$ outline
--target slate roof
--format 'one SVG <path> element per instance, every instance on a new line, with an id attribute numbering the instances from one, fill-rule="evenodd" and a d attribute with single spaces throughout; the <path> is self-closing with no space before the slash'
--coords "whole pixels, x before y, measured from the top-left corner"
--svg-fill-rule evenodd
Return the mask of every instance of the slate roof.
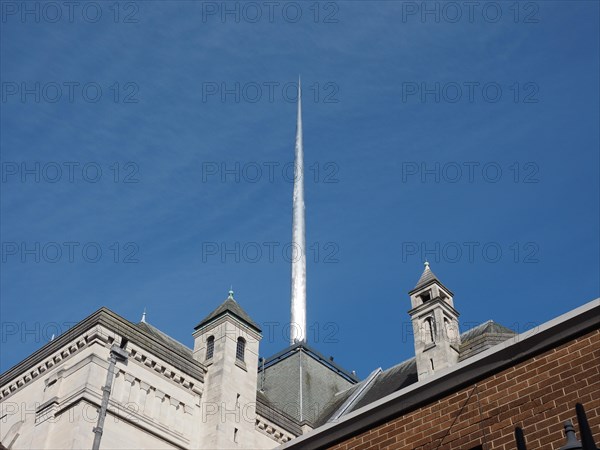
<path id="1" fill-rule="evenodd" d="M 354 410 L 362 407 L 418 381 L 417 378 L 416 361 L 414 357 L 380 373 L 372 383 L 370 388 L 359 398 L 352 410 Z"/>
<path id="2" fill-rule="evenodd" d="M 348 372 L 335 363 L 303 342 L 291 346 L 264 361 L 264 368 L 259 366 L 259 388 L 263 388 L 265 397 L 274 405 L 279 407 L 296 420 L 298 424 L 305 423 L 312 427 L 319 422 L 324 410 L 332 410 L 331 404 L 338 400 L 337 394 L 356 384 L 359 379 L 353 374 Z"/>
<path id="3" fill-rule="evenodd" d="M 368 380 L 364 380 L 346 391 L 338 393 L 330 404 L 325 408 L 316 423 L 318 427 L 332 419 L 348 399 L 356 392 L 364 387 L 364 391 L 354 399 L 344 412 L 343 415 L 347 414 L 400 390 L 409 385 L 417 382 L 418 378 L 416 366 L 416 360 L 414 357 L 379 373 L 365 386 Z M 459 361 L 463 360 L 482 352 L 497 344 L 513 337 L 517 333 L 491 320 L 461 334 L 461 343 Z"/>
<path id="4" fill-rule="evenodd" d="M 514 331 L 490 320 L 466 332 L 461 335 L 461 343 L 459 351 L 459 362 L 484 351 L 516 335 Z"/>
<path id="5" fill-rule="evenodd" d="M 257 331 L 261 332 L 260 328 L 231 296 L 224 301 L 224 302 L 197 325 L 195 326 L 195 330 L 201 327 L 211 321 L 227 313 L 231 314 L 249 325 Z"/>
<path id="6" fill-rule="evenodd" d="M 320 426 L 337 417 L 345 415 L 402 389 L 418 381 L 415 357 L 411 358 L 383 371 L 379 370 L 360 383 L 358 378 L 303 342 L 291 346 L 265 360 L 264 365 L 259 366 L 257 401 L 257 412 L 295 435 L 300 435 L 304 423 L 314 428 Z M 490 320 L 461 334 L 460 362 L 514 336 L 514 331 Z M 192 359 L 192 350 L 146 322 L 139 322 L 136 327 L 182 356 Z M 196 329 L 226 313 L 231 313 L 254 328 L 260 330 L 233 298 L 229 298 L 197 325 Z M 438 279 L 427 266 L 415 289 L 419 288 Z M 298 405 L 304 405 L 302 412 Z"/>
<path id="7" fill-rule="evenodd" d="M 257 397 L 256 412 L 265 418 L 280 426 L 295 435 L 299 437 L 302 433 L 302 429 L 298 421 L 287 414 L 283 412 L 270 402 L 268 398 L 259 390 L 257 393 Z"/>
<path id="8" fill-rule="evenodd" d="M 188 347 L 164 333 L 155 327 L 146 322 L 140 322 L 134 325 L 142 331 L 148 334 L 160 342 L 167 347 L 178 353 L 186 358 L 193 359 L 193 351 Z"/>
<path id="9" fill-rule="evenodd" d="M 432 282 L 433 281 L 440 281 L 430 268 L 428 264 L 427 264 L 422 274 L 417 283 L 413 289 L 414 290 L 416 290 Z"/>
<path id="10" fill-rule="evenodd" d="M 425 263 L 425 268 L 418 281 L 414 288 L 409 292 L 409 295 L 416 291 L 433 283 L 436 282 L 452 295 L 451 291 L 443 285 L 439 279 L 433 272 L 430 268 L 429 263 Z"/>
<path id="11" fill-rule="evenodd" d="M 324 424 L 328 421 L 333 418 L 334 414 L 340 409 L 351 396 L 361 388 L 364 382 L 356 384 L 349 388 L 343 391 L 336 393 L 334 397 L 323 407 L 321 413 L 314 423 L 315 428 L 320 426 Z"/>
<path id="12" fill-rule="evenodd" d="M 461 341 L 463 344 L 467 342 L 471 341 L 483 335 L 490 334 L 510 334 L 512 338 L 517 333 L 506 327 L 491 320 L 488 321 L 469 330 L 461 334 Z"/>

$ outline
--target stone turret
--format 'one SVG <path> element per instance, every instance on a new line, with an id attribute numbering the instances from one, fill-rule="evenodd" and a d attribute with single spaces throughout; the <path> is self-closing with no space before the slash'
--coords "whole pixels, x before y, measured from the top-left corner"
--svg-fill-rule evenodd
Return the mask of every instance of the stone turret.
<path id="1" fill-rule="evenodd" d="M 418 376 L 419 380 L 426 378 L 438 371 L 457 363 L 459 356 L 460 338 L 458 318 L 460 314 L 454 309 L 453 298 L 453 293 L 443 285 L 429 267 L 429 263 L 425 261 L 425 268 L 417 284 L 409 293 L 412 307 L 409 313 L 413 325 L 415 352 Z"/>
<path id="2" fill-rule="evenodd" d="M 227 299 L 195 327 L 193 357 L 208 367 L 204 393 L 201 406 L 202 412 L 202 423 L 197 424 L 207 448 L 253 448 L 255 432 L 257 378 L 259 343 L 262 336 L 259 328 L 233 298 L 233 291 L 230 291 Z"/>

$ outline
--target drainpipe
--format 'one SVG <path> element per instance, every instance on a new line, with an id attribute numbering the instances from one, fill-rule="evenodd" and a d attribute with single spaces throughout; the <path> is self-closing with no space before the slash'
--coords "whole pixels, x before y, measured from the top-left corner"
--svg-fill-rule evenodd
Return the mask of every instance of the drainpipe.
<path id="1" fill-rule="evenodd" d="M 122 338 L 120 347 L 115 344 L 110 348 L 109 364 L 106 381 L 106 385 L 102 388 L 103 394 L 101 406 L 96 427 L 93 428 L 94 438 L 92 450 L 99 450 L 105 420 L 114 376 L 116 363 L 117 361 L 126 363 L 129 355 L 125 348 L 128 342 L 127 338 Z"/>

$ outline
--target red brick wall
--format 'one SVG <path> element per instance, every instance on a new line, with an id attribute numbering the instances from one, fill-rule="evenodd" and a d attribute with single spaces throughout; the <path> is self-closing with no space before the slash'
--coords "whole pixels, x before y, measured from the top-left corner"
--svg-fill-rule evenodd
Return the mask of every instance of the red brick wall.
<path id="1" fill-rule="evenodd" d="M 580 438 L 575 412 L 575 403 L 583 402 L 596 444 L 600 445 L 600 329 L 503 371 L 435 402 L 354 437 L 333 447 L 338 450 L 382 449 L 455 450 L 467 450 L 482 444 L 484 450 L 515 450 L 514 432 L 515 426 L 521 426 L 525 433 L 528 450 L 547 449 L 559 449 L 564 443 L 563 422 L 568 419 L 572 420 Z"/>

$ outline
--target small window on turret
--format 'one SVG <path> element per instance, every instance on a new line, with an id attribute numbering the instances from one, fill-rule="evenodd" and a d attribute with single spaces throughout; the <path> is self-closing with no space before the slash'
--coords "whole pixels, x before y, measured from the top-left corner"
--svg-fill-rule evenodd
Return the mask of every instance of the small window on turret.
<path id="1" fill-rule="evenodd" d="M 206 359 L 207 360 L 209 360 L 213 358 L 214 352 L 214 340 L 215 340 L 214 336 L 210 336 L 207 340 Z"/>
<path id="2" fill-rule="evenodd" d="M 431 300 L 431 293 L 430 291 L 426 291 L 420 295 L 422 302 L 426 302 L 430 300 Z"/>
<path id="3" fill-rule="evenodd" d="M 236 358 L 238 360 L 244 362 L 245 352 L 245 348 L 246 342 L 244 338 L 240 337 L 239 337 L 237 341 Z"/>
<path id="4" fill-rule="evenodd" d="M 430 344 L 434 342 L 435 340 L 434 330 L 434 326 L 432 317 L 428 317 L 424 320 L 423 324 L 424 340 L 426 344 Z"/>

